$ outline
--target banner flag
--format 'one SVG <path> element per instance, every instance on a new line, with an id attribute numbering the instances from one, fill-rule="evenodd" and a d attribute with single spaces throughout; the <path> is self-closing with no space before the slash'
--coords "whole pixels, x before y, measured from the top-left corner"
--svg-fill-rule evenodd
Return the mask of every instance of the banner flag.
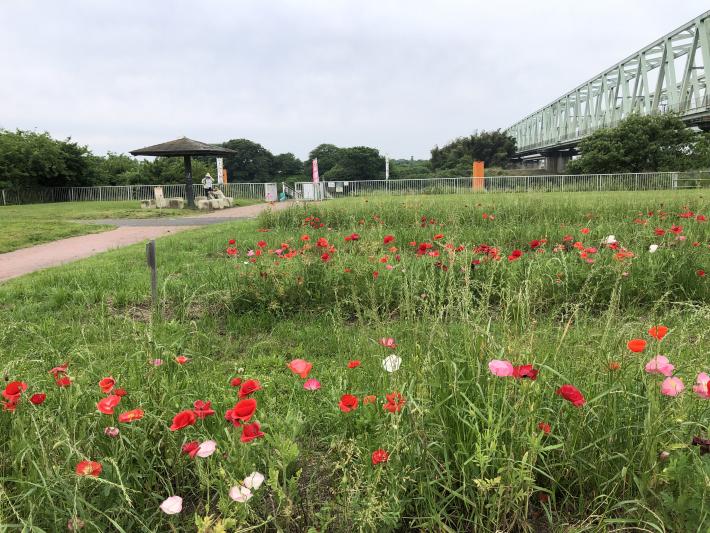
<path id="1" fill-rule="evenodd" d="M 313 183 L 319 183 L 319 178 L 318 165 L 317 158 L 312 160 L 312 179 Z"/>

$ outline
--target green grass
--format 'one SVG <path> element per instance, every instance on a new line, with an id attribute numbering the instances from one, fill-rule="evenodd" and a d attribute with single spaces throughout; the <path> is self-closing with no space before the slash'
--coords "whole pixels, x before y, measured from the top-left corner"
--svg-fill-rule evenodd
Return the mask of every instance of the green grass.
<path id="1" fill-rule="evenodd" d="M 665 193 L 374 198 L 330 202 L 263 215 L 258 221 L 223 224 L 158 240 L 160 306 L 151 313 L 149 279 L 142 246 L 129 247 L 0 285 L 0 367 L 6 379 L 28 382 L 26 396 L 44 390 L 48 401 L 36 408 L 23 397 L 14 414 L 0 411 L 0 483 L 0 525 L 62 531 L 71 518 L 81 518 L 89 531 L 190 531 L 210 517 L 234 530 L 333 531 L 707 531 L 710 524 L 710 455 L 689 444 L 693 436 L 709 437 L 710 405 L 690 390 L 698 372 L 709 372 L 710 279 L 695 272 L 710 269 L 709 224 L 676 216 L 687 209 L 709 215 L 710 202 L 696 192 Z M 228 381 L 235 376 L 259 379 L 257 418 L 266 436 L 246 445 L 222 415 L 238 400 Z M 141 407 L 145 418 L 127 425 L 96 411 L 99 379 L 110 375 L 128 392 L 116 412 Z M 668 356 L 687 389 L 675 399 L 659 394 L 660 377 L 643 372 L 647 360 L 660 352 Z M 486 366 L 492 358 L 532 364 L 541 371 L 536 381 L 493 377 Z M 199 400 L 210 400 L 217 414 L 180 431 L 169 431 L 172 416 Z M 255 469 L 267 475 L 265 484 L 246 505 L 229 499 L 228 490 Z M 310 393 L 285 365 L 294 358 L 307 358 L 323 388 Z M 185 441 L 215 439 L 217 454 L 191 460 L 179 450 Z M 391 352 L 376 342 L 381 337 L 395 337 L 403 366 L 395 373 L 384 372 L 381 361 Z M 246 255 L 262 239 L 270 250 L 285 244 L 302 251 L 292 259 Z M 575 247 L 552 251 L 567 235 L 599 249 L 592 265 L 581 260 Z M 343 414 L 337 403 L 344 393 L 377 396 L 377 402 Z M 565 382 L 579 387 L 588 403 L 577 409 L 554 393 Z M 475 244 L 499 246 L 502 259 L 471 266 Z M 98 479 L 76 477 L 74 467 L 83 458 L 101 462 L 104 470 Z M 68 360 L 72 387 L 59 390 L 47 370 Z M 636 257 L 620 260 L 599 243 L 611 233 Z M 184 497 L 183 513 L 168 517 L 157 508 L 171 494 Z M 407 401 L 400 414 L 382 410 L 385 393 L 401 392 Z M 409 242 L 430 242 L 440 257 L 418 257 Z M 687 240 L 653 235 L 656 227 L 666 229 L 680 223 Z M 671 329 L 660 345 L 644 332 L 659 322 Z M 634 337 L 650 340 L 644 354 L 631 354 L 625 342 Z M 390 452 L 390 460 L 373 468 L 369 456 L 380 447 Z M 325 237 L 337 248 L 326 263 L 316 238 Z M 543 253 L 528 251 L 532 239 L 547 239 Z M 120 438 L 110 439 L 102 433 L 105 426 L 120 426 Z M 233 237 L 240 254 L 234 258 L 224 252 Z M 509 263 L 507 256 L 515 248 L 525 251 L 521 259 Z M 315 215 L 324 227 L 315 229 L 304 220 Z M 182 367 L 172 360 L 178 354 L 192 358 Z M 552 425 L 549 436 L 537 429 L 539 421 Z M 464 252 L 449 251 L 444 244 L 465 245 Z M 156 356 L 166 363 L 156 369 L 147 363 Z M 645 251 L 652 242 L 662 246 L 654 255 Z M 353 231 L 361 235 L 358 241 L 343 242 Z M 363 362 L 357 369 L 346 368 L 353 358 Z M 384 235 L 394 235 L 395 243 L 383 245 Z M 641 211 L 648 224 L 633 223 Z"/>
<path id="2" fill-rule="evenodd" d="M 75 236 L 105 231 L 114 227 L 109 225 L 100 225 L 77 223 L 76 220 L 89 220 L 113 218 L 128 218 L 135 219 L 195 215 L 194 211 L 170 209 L 141 209 L 138 201 L 116 201 L 112 202 L 73 202 L 0 207 L 0 223 L 2 230 L 0 237 L 0 254 L 34 245 Z M 251 200 L 235 199 L 235 206 L 250 205 L 257 202 Z"/>

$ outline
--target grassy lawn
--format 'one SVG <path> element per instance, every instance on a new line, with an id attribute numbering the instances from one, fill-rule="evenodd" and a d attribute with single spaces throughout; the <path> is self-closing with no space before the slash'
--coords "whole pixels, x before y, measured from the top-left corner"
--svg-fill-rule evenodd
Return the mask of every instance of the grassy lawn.
<path id="1" fill-rule="evenodd" d="M 696 192 L 439 196 L 341 200 L 264 214 L 256 221 L 236 222 L 182 233 L 158 240 L 159 305 L 153 313 L 143 247 L 137 245 L 0 284 L 0 368 L 6 381 L 27 383 L 14 409 L 0 414 L 0 524 L 21 529 L 65 530 L 69 521 L 81 520 L 87 531 L 184 531 L 241 530 L 320 531 L 707 531 L 710 526 L 710 454 L 692 438 L 709 439 L 710 401 L 693 388 L 700 372 L 710 372 L 710 224 L 696 215 L 710 216 L 710 201 Z M 239 390 L 247 379 L 259 380 L 260 389 L 241 398 L 257 400 L 256 413 L 240 424 L 224 418 L 240 399 Z M 686 388 L 674 397 L 665 376 L 644 369 L 659 353 L 666 356 Z M 108 376 L 126 391 L 112 415 L 96 411 L 104 394 L 97 384 Z M 494 376 L 488 364 L 493 360 L 533 366 L 537 379 Z M 216 413 L 171 431 L 176 414 L 195 409 L 198 400 L 209 401 Z M 214 440 L 216 453 L 190 458 L 182 446 Z M 84 459 L 101 463 L 99 477 L 76 475 L 75 468 Z M 182 511 L 170 516 L 158 508 L 170 496 L 182 497 Z M 49 370 L 65 362 L 71 386 L 59 387 Z M 246 491 L 245 479 L 254 470 L 265 475 L 263 486 Z M 313 365 L 299 376 L 286 366 L 299 358 Z M 140 408 L 143 418 L 119 423 L 118 414 Z M 661 341 L 647 332 L 655 324 L 670 328 Z M 631 339 L 645 339 L 646 349 L 635 353 L 626 346 Z M 562 385 L 576 386 L 584 399 L 562 395 Z M 244 443 L 255 421 L 264 435 Z M 320 383 L 319 390 L 305 390 L 306 374 Z M 46 392 L 46 402 L 33 406 L 30 396 Z M 396 347 L 382 346 L 382 338 L 392 338 Z"/>
<path id="2" fill-rule="evenodd" d="M 113 202 L 74 202 L 0 207 L 0 226 L 2 230 L 0 237 L 0 254 L 22 248 L 74 236 L 104 231 L 113 227 L 105 225 L 93 225 L 74 222 L 76 220 L 86 220 L 110 218 L 150 218 L 183 216 L 196 214 L 188 210 L 164 209 L 141 209 L 138 201 L 117 201 Z M 258 202 L 250 200 L 235 199 L 235 206 L 251 205 Z"/>

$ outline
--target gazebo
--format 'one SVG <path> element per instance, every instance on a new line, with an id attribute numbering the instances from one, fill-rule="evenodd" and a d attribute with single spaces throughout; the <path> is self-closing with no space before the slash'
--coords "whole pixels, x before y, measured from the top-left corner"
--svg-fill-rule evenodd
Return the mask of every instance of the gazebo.
<path id="1" fill-rule="evenodd" d="M 184 157 L 186 193 L 187 204 L 190 209 L 195 207 L 193 186 L 192 185 L 192 175 L 191 156 L 210 156 L 225 157 L 236 153 L 234 150 L 212 145 L 183 137 L 182 138 L 167 142 L 130 151 L 131 155 L 137 156 Z"/>

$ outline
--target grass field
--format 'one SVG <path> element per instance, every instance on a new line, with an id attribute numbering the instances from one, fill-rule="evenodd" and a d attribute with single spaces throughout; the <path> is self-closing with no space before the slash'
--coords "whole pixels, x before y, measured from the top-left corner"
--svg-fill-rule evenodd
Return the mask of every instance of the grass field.
<path id="1" fill-rule="evenodd" d="M 702 373 L 710 373 L 710 238 L 708 197 L 692 192 L 411 197 L 342 200 L 263 214 L 257 221 L 223 224 L 158 240 L 159 307 L 151 312 L 149 280 L 142 245 L 127 248 L 0 284 L 0 363 L 5 381 L 6 409 L 0 421 L 0 525 L 12 529 L 55 531 L 83 525 L 85 531 L 374 531 L 708 531 L 710 525 L 710 398 Z M 31 396 L 46 392 L 46 401 L 34 406 Z M 247 391 L 246 380 L 258 380 L 258 391 Z"/>
<path id="2" fill-rule="evenodd" d="M 0 254 L 22 248 L 74 236 L 105 231 L 114 226 L 85 224 L 73 221 L 80 220 L 91 220 L 109 218 L 149 218 L 182 216 L 196 214 L 188 210 L 164 209 L 141 209 L 138 201 L 114 201 L 110 202 L 74 202 L 12 206 L 0 206 L 0 223 L 2 230 L 0 237 Z M 249 205 L 257 202 L 235 198 L 235 206 Z"/>

